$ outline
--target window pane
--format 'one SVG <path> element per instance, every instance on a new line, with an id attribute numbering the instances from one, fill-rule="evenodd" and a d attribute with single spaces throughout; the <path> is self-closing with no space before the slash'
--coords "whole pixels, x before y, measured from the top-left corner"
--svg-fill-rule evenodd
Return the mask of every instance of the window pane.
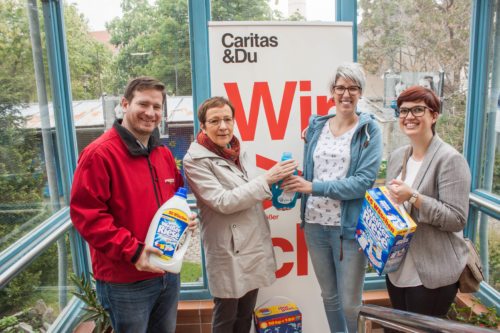
<path id="1" fill-rule="evenodd" d="M 211 0 L 211 19 L 214 21 L 281 21 L 285 20 L 292 21 L 335 21 L 335 1 L 331 0 L 290 0 L 286 1 L 250 0 L 234 0 L 229 2 L 224 0 Z"/>
<path id="2" fill-rule="evenodd" d="M 193 139 L 193 111 L 188 14 L 188 0 L 170 1 L 138 1 L 128 2 L 120 7 L 118 2 L 111 2 L 101 5 L 101 1 L 73 0 L 65 2 L 65 19 L 72 85 L 73 108 L 78 146 L 79 152 L 111 126 L 116 118 L 121 119 L 123 115 L 119 102 L 129 79 L 144 75 L 156 77 L 166 85 L 167 95 L 165 106 L 165 114 L 160 125 L 161 140 L 172 152 L 182 173 L 182 160 Z M 186 256 L 182 269 L 182 282 L 202 282 L 201 255 L 199 232 L 196 232 Z M 101 15 L 103 11 L 110 14 Z"/>
<path id="3" fill-rule="evenodd" d="M 377 110 L 377 118 L 381 119 L 381 125 L 384 135 L 384 157 L 398 147 L 407 143 L 407 137 L 398 130 L 399 126 L 394 117 L 394 111 L 391 105 L 401 91 L 412 85 L 421 85 L 433 89 L 442 99 L 442 111 L 435 130 L 441 138 L 459 151 L 463 151 L 463 144 L 469 58 L 470 20 L 472 9 L 470 0 L 450 2 L 434 1 L 376 1 L 360 0 L 358 8 L 358 60 L 363 66 L 367 75 L 366 90 L 362 93 L 368 107 L 375 106 Z"/>
<path id="4" fill-rule="evenodd" d="M 500 291 L 500 221 L 494 218 L 483 213 L 480 213 L 481 219 L 481 224 L 485 223 L 487 224 L 486 228 L 488 233 L 488 253 L 489 275 L 489 279 L 487 282 L 494 288 L 498 291 Z"/>
<path id="5" fill-rule="evenodd" d="M 481 254 L 485 249 L 481 247 L 487 246 L 487 258 L 488 266 L 483 268 L 483 273 L 485 277 L 485 282 L 498 291 L 500 291 L 500 221 L 491 216 L 479 211 L 477 220 L 475 224 L 475 228 L 476 240 L 475 244 L 477 249 Z"/>
<path id="6" fill-rule="evenodd" d="M 29 325 L 34 332 L 39 332 L 46 329 L 56 318 L 72 296 L 74 288 L 70 287 L 71 283 L 69 276 L 72 271 L 72 263 L 68 237 L 66 233 L 57 243 L 52 245 L 30 264 L 27 268 L 8 283 L 0 292 L 0 322 L 4 325 L 0 329 L 10 332 L 26 332 L 18 326 L 23 325 Z M 58 267 L 64 267 L 65 272 L 60 272 Z M 59 273 L 63 273 L 62 280 L 59 280 Z"/>
<path id="7" fill-rule="evenodd" d="M 109 68 L 115 49 L 109 42 L 109 35 L 104 31 L 93 32 L 89 30 L 89 26 L 86 17 L 82 15 L 76 2 L 64 2 L 64 15 L 67 47 L 71 81 L 71 89 L 73 104 L 74 121 L 78 148 L 78 152 L 103 133 L 105 129 L 111 127 L 114 120 L 114 110 L 118 100 L 110 95 L 109 86 L 105 73 Z M 98 7 L 94 7 L 96 12 Z"/>
<path id="8" fill-rule="evenodd" d="M 181 271 L 181 283 L 203 283 L 202 274 L 201 246 L 200 243 L 199 230 L 197 230 L 192 237 L 191 242 L 185 255 L 184 258 Z"/>
<path id="9" fill-rule="evenodd" d="M 497 195 L 500 195 L 500 117 L 499 111 L 500 105 L 500 58 L 500 41 L 499 37 L 500 31 L 499 13 L 500 7 L 500 3 L 498 0 L 493 2 L 493 10 L 491 11 L 492 29 L 490 37 L 488 72 L 488 98 L 485 102 L 486 108 L 484 128 L 484 142 L 482 156 L 482 177 L 480 183 L 480 187 Z"/>
<path id="10" fill-rule="evenodd" d="M 165 111 L 160 128 L 162 135 L 168 139 L 170 125 L 176 128 L 178 123 L 189 133 L 183 139 L 189 139 L 192 135 L 192 122 L 191 73 L 188 14 L 188 1 L 130 2 L 120 7 L 118 2 L 106 3 L 103 9 L 99 1 L 72 0 L 65 3 L 65 18 L 72 85 L 72 90 L 78 147 L 79 151 L 100 135 L 106 129 L 111 127 L 115 119 L 124 117 L 119 102 L 129 79 L 139 76 L 153 76 L 166 84 L 167 96 Z M 101 15 L 103 10 L 108 14 Z M 164 140 L 166 144 L 173 144 Z"/>
<path id="11" fill-rule="evenodd" d="M 38 10 L 36 1 L 9 0 L 0 2 L 0 15 L 2 23 L 0 29 L 0 101 L 0 250 L 4 249 L 45 220 L 52 213 L 59 209 L 62 204 L 59 193 L 60 183 L 55 145 L 55 138 L 53 114 L 50 104 L 50 88 L 46 71 L 47 65 L 44 59 L 45 55 L 44 34 L 38 22 L 43 20 L 41 10 Z"/>

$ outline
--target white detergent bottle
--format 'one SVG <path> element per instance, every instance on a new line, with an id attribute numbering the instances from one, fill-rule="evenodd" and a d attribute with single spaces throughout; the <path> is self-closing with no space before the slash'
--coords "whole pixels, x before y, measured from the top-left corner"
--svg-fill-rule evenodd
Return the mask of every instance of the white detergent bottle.
<path id="1" fill-rule="evenodd" d="M 157 211 L 151 222 L 145 242 L 145 244 L 156 248 L 162 251 L 162 255 L 151 254 L 149 260 L 151 264 L 168 272 L 175 273 L 179 273 L 182 266 L 183 257 L 187 250 L 192 235 L 192 231 L 187 232 L 184 242 L 180 248 L 178 248 L 179 242 L 188 229 L 189 217 L 192 214 L 187 201 L 187 190 L 181 187 L 177 191 L 174 196 L 164 203 Z"/>

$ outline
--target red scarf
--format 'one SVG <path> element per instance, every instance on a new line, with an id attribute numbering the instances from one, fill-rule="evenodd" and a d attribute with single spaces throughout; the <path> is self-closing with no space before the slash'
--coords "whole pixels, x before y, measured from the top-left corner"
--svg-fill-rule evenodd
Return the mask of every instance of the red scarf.
<path id="1" fill-rule="evenodd" d="M 238 139 L 234 135 L 226 148 L 221 147 L 217 145 L 202 131 L 200 131 L 197 136 L 197 141 L 198 143 L 217 155 L 233 162 L 240 168 L 239 153 L 240 155 L 240 144 Z"/>

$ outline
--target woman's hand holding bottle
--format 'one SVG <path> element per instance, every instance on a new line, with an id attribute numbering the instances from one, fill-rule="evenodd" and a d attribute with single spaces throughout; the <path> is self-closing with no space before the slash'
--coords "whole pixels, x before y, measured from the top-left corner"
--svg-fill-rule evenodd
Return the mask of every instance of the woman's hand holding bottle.
<path id="1" fill-rule="evenodd" d="M 303 177 L 299 176 L 293 176 L 283 181 L 283 182 L 281 186 L 284 191 L 291 192 L 297 192 L 301 193 L 310 194 L 312 193 L 312 182 L 307 181 Z"/>
<path id="2" fill-rule="evenodd" d="M 265 173 L 266 182 L 270 185 L 291 175 L 292 175 L 298 166 L 297 162 L 294 160 L 286 160 L 276 164 L 270 169 Z"/>

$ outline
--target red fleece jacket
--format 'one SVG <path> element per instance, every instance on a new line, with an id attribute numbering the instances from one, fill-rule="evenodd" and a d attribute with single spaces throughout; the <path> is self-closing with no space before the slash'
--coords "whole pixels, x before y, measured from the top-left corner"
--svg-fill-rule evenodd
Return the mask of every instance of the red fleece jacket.
<path id="1" fill-rule="evenodd" d="M 183 181 L 172 154 L 166 147 L 160 146 L 157 135 L 150 139 L 149 151 L 139 146 L 131 134 L 116 122 L 115 126 L 86 147 L 82 153 L 75 173 L 71 196 L 70 211 L 73 224 L 90 246 L 94 278 L 108 282 L 127 283 L 153 278 L 162 275 L 148 272 L 141 272 L 136 269 L 133 262 L 137 260 L 142 250 L 144 241 L 151 221 L 159 206 L 173 196 L 178 187 L 183 186 Z"/>

